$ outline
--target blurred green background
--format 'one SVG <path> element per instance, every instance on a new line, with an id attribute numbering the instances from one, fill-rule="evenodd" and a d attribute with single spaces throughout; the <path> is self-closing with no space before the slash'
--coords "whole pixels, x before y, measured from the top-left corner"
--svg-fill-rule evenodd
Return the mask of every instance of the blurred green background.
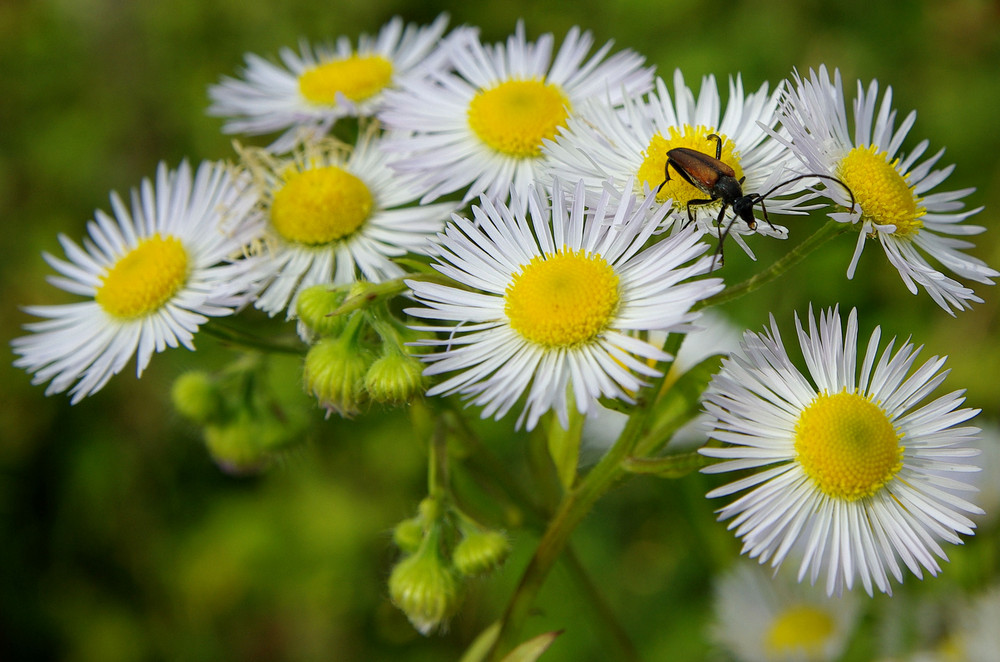
<path id="1" fill-rule="evenodd" d="M 0 372 L 0 660 L 455 660 L 479 630 L 497 617 L 533 546 L 533 533 L 517 534 L 514 556 L 501 574 L 473 585 L 462 612 L 445 636 L 420 637 L 387 601 L 384 583 L 394 559 L 389 532 L 423 498 L 425 455 L 403 412 L 348 421 L 317 419 L 307 445 L 261 476 L 235 479 L 215 469 L 194 430 L 172 412 L 168 399 L 170 381 L 186 367 L 223 365 L 227 357 L 210 338 L 200 337 L 197 355 L 177 350 L 156 358 L 140 382 L 128 370 L 97 395 L 72 408 L 64 396 L 47 397 L 6 360 Z M 973 253 L 1000 266 L 996 212 L 999 187 L 1000 4 L 983 1 L 631 2 L 618 1 L 457 3 L 194 0 L 135 3 L 104 0 L 5 0 L 0 5 L 0 218 L 7 230 L 0 266 L 3 339 L 15 337 L 28 319 L 17 306 L 70 300 L 47 283 L 42 250 L 59 254 L 58 232 L 79 240 L 95 208 L 106 208 L 109 190 L 124 192 L 154 172 L 157 163 L 232 157 L 229 138 L 220 133 L 221 120 L 205 116 L 207 86 L 240 67 L 245 51 L 269 56 L 298 41 L 374 32 L 393 15 L 425 23 L 447 10 L 454 24 L 478 25 L 485 40 L 502 40 L 523 17 L 530 39 L 551 30 L 559 40 L 573 24 L 644 54 L 667 80 L 678 66 L 697 90 L 701 76 L 741 74 L 748 89 L 824 63 L 842 70 L 850 93 L 857 78 L 892 85 L 900 115 L 919 110 L 906 150 L 925 137 L 957 167 L 946 188 L 976 187 L 968 205 L 987 208 L 972 220 L 989 228 Z M 610 494 L 574 537 L 578 555 L 646 659 L 722 659 L 706 641 L 711 574 L 736 558 L 738 544 L 714 519 L 704 493 L 712 481 L 698 475 L 672 484 L 641 478 Z M 791 313 L 815 306 L 860 307 L 863 334 L 880 324 L 888 335 L 910 336 L 932 354 L 950 354 L 948 389 L 967 388 L 969 406 L 981 407 L 983 422 L 1000 417 L 1000 319 L 996 287 L 975 286 L 986 302 L 952 319 L 925 295 L 911 296 L 875 246 L 869 246 L 853 282 L 844 277 L 854 241 L 844 236 L 776 285 L 726 309 L 739 324 L 758 330 L 773 311 L 784 329 L 791 329 Z M 608 660 L 607 644 L 566 568 L 559 567 L 545 587 L 531 630 L 566 629 L 544 660 Z M 909 576 L 899 600 L 944 596 L 997 581 L 1000 550 L 995 523 L 951 554 L 942 578 L 921 583 Z M 876 598 L 848 657 L 861 661 L 874 657 L 887 598 Z M 513 468 L 523 466 L 524 440 L 502 425 L 488 441 Z M 752 243 L 764 265 L 788 249 L 784 243 Z M 727 268 L 734 278 L 757 268 L 731 248 Z M 297 364 L 286 359 L 273 367 L 294 392 Z M 793 240 L 803 237 L 810 221 L 791 221 Z"/>

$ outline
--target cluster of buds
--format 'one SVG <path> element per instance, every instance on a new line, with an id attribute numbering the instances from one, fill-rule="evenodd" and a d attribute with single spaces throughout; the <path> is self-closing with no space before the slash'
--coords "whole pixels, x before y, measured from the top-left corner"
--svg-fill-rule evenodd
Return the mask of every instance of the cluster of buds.
<path id="1" fill-rule="evenodd" d="M 271 392 L 265 362 L 258 355 L 248 355 L 223 372 L 214 374 L 198 370 L 182 374 L 174 382 L 171 394 L 174 407 L 182 416 L 201 427 L 204 443 L 214 461 L 226 472 L 241 475 L 256 473 L 266 468 L 278 457 L 302 441 L 307 419 L 302 411 L 281 405 Z"/>
<path id="2" fill-rule="evenodd" d="M 463 580 L 485 575 L 499 568 L 506 559 L 510 550 L 510 544 L 504 532 L 484 527 L 442 498 L 430 496 L 421 501 L 417 515 L 398 524 L 393 533 L 393 539 L 404 555 L 393 569 L 389 579 L 389 594 L 394 604 L 404 612 L 414 627 L 424 635 L 445 627 L 461 602 Z"/>
<path id="3" fill-rule="evenodd" d="M 370 402 L 392 405 L 403 404 L 423 395 L 427 387 L 422 362 L 410 352 L 408 344 L 417 338 L 416 333 L 405 326 L 390 310 L 385 301 L 377 301 L 359 310 L 338 315 L 337 311 L 350 297 L 365 297 L 368 283 L 359 282 L 345 288 L 323 285 L 314 286 L 304 290 L 296 305 L 301 336 L 313 342 L 306 356 L 303 372 L 306 391 L 317 399 L 326 410 L 348 418 L 360 413 L 362 406 Z"/>

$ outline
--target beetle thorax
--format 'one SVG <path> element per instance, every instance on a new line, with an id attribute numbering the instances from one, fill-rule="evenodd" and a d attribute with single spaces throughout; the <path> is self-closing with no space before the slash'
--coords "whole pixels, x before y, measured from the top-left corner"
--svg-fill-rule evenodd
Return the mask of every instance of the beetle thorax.
<path id="1" fill-rule="evenodd" d="M 718 180 L 712 188 L 712 194 L 727 204 L 734 205 L 740 198 L 744 197 L 740 183 L 735 177 L 729 176 L 720 176 Z"/>

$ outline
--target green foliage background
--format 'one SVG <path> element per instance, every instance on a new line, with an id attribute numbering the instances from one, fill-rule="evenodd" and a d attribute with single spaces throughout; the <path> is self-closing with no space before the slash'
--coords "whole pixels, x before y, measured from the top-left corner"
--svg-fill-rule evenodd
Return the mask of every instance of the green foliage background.
<path id="1" fill-rule="evenodd" d="M 402 411 L 350 421 L 317 419 L 306 446 L 259 478 L 231 478 L 213 466 L 194 431 L 169 409 L 169 382 L 186 367 L 222 365 L 228 355 L 204 336 L 195 355 L 179 350 L 156 358 L 140 382 L 127 372 L 75 408 L 62 396 L 48 398 L 6 360 L 0 372 L 0 660 L 454 660 L 479 630 L 497 616 L 535 542 L 530 532 L 516 536 L 514 556 L 500 575 L 473 585 L 464 610 L 445 636 L 420 637 L 387 601 L 384 584 L 393 560 L 389 532 L 423 497 L 425 456 Z M 124 192 L 155 171 L 156 163 L 233 157 L 219 120 L 205 116 L 207 86 L 240 67 L 245 51 L 269 55 L 298 41 L 374 32 L 394 14 L 425 23 L 444 9 L 454 24 L 480 25 L 485 40 L 502 40 L 523 17 L 530 39 L 550 30 L 559 40 L 573 24 L 644 54 L 666 80 L 678 66 L 696 90 L 701 76 L 741 74 L 748 89 L 821 64 L 841 68 L 849 88 L 856 78 L 892 85 L 899 114 L 920 113 L 906 150 L 925 137 L 948 150 L 942 163 L 958 163 L 947 188 L 975 187 L 968 204 L 987 208 L 972 220 L 989 228 L 973 253 L 1000 266 L 998 231 L 1000 67 L 1000 7 L 986 0 L 700 2 L 696 0 L 456 3 L 193 0 L 131 3 L 106 0 L 5 0 L 0 6 L 0 219 L 4 227 L 0 335 L 9 340 L 29 318 L 17 306 L 70 300 L 47 283 L 42 250 L 59 255 L 58 232 L 79 240 L 95 208 L 108 208 L 108 190 Z M 712 481 L 698 475 L 675 483 L 640 478 L 609 495 L 574 537 L 577 554 L 646 659 L 721 659 L 705 640 L 711 575 L 735 560 L 739 545 L 714 519 L 704 493 Z M 925 295 L 911 296 L 875 246 L 869 246 L 853 282 L 844 277 L 854 241 L 844 236 L 771 288 L 726 308 L 738 324 L 759 330 L 773 311 L 784 329 L 809 306 L 859 307 L 864 334 L 880 323 L 887 335 L 911 336 L 931 354 L 950 354 L 948 389 L 967 388 L 969 405 L 983 408 L 984 423 L 1000 417 L 1000 320 L 996 288 L 976 286 L 985 303 L 952 319 Z M 560 567 L 546 585 L 532 631 L 566 629 L 544 660 L 607 660 L 606 643 L 569 570 Z M 997 580 L 1000 551 L 995 524 L 951 553 L 942 578 L 921 583 L 910 576 L 891 609 L 904 610 L 919 597 L 938 599 Z M 879 597 L 849 653 L 850 659 L 869 660 L 878 651 L 888 599 Z M 491 449 L 514 468 L 523 466 L 524 440 L 506 424 L 491 428 Z M 274 366 L 291 398 L 297 391 L 297 364 L 287 359 Z M 726 268 L 733 280 L 758 268 L 731 248 Z M 787 244 L 753 242 L 763 265 L 787 251 Z M 815 220 L 791 220 L 792 243 L 806 236 Z M 518 513 L 491 514 L 501 524 Z"/>

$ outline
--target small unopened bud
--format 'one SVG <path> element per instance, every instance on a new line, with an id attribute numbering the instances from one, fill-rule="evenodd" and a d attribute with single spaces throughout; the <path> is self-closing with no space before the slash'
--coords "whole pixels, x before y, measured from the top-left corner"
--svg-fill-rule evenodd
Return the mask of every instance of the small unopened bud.
<path id="1" fill-rule="evenodd" d="M 389 579 L 389 594 L 394 604 L 405 613 L 413 626 L 422 634 L 427 635 L 439 628 L 444 628 L 448 620 L 456 611 L 460 600 L 458 580 L 451 566 L 443 562 L 438 550 L 438 535 L 431 533 L 424 541 L 417 553 L 402 560 L 394 567 Z"/>
<path id="2" fill-rule="evenodd" d="M 315 396 L 322 406 L 345 417 L 351 417 L 359 412 L 366 399 L 364 388 L 364 378 L 371 362 L 369 353 L 344 338 L 324 338 L 311 347 L 306 357 L 303 375 L 307 392 Z"/>
<path id="3" fill-rule="evenodd" d="M 315 336 L 338 335 L 343 329 L 346 322 L 345 316 L 329 314 L 340 306 L 347 297 L 347 291 L 342 288 L 338 288 L 328 285 L 316 285 L 305 289 L 300 293 L 296 302 L 296 314 L 301 322 Z"/>
<path id="4" fill-rule="evenodd" d="M 424 538 L 424 531 L 423 520 L 419 517 L 414 517 L 401 521 L 393 530 L 393 541 L 399 549 L 408 554 L 412 554 L 418 550 Z"/>
<path id="5" fill-rule="evenodd" d="M 204 430 L 204 438 L 207 449 L 215 462 L 225 472 L 240 475 L 257 473 L 266 468 L 270 460 L 270 455 L 264 450 L 259 442 L 259 422 L 248 414 L 243 413 L 234 420 L 221 424 L 208 424 Z"/>
<path id="6" fill-rule="evenodd" d="M 201 371 L 190 371 L 179 376 L 173 383 L 171 391 L 171 399 L 176 410 L 183 416 L 196 423 L 203 424 L 221 417 L 223 406 L 223 400 L 217 384 L 212 380 L 208 373 Z"/>
<path id="7" fill-rule="evenodd" d="M 452 556 L 452 561 L 456 569 L 464 575 L 470 577 L 485 574 L 497 569 L 504 563 L 510 551 L 510 544 L 507 538 L 502 532 L 494 530 L 485 530 L 471 532 L 463 538 L 456 547 Z"/>
<path id="8" fill-rule="evenodd" d="M 423 374 L 424 365 L 419 359 L 399 351 L 390 350 L 385 353 L 371 365 L 365 377 L 365 387 L 370 397 L 375 401 L 387 404 L 401 404 L 421 395 L 425 392 L 428 380 Z"/>

